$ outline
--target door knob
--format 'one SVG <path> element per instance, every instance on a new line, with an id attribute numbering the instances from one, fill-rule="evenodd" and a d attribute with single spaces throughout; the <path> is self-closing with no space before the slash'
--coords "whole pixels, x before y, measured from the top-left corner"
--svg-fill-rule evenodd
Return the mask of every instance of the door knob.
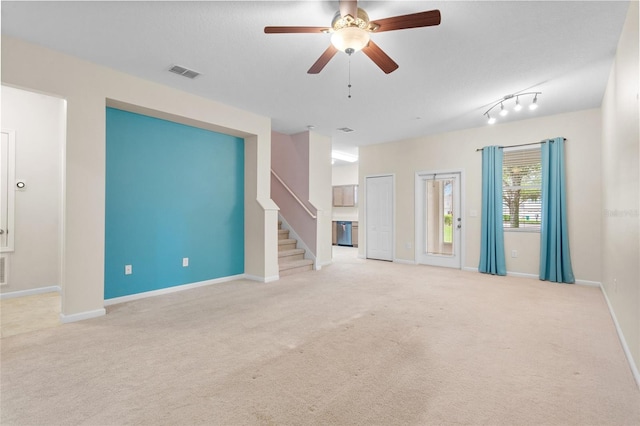
<path id="1" fill-rule="evenodd" d="M 2 229 L 0 229 L 0 235 L 4 234 L 5 231 Z"/>

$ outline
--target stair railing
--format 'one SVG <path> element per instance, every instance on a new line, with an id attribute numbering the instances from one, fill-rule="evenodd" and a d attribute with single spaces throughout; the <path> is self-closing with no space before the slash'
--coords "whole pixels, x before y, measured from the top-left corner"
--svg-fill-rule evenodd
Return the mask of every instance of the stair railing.
<path id="1" fill-rule="evenodd" d="M 299 198 L 283 180 L 277 175 L 273 169 L 271 169 L 271 172 L 276 179 L 280 182 L 287 191 L 296 201 L 307 213 L 311 218 L 316 219 L 316 215 L 314 215 L 304 203 Z"/>

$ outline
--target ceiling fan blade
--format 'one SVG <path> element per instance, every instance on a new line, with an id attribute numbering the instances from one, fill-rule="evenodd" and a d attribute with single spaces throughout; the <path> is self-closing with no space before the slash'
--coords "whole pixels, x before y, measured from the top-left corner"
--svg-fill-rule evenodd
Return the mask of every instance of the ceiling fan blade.
<path id="1" fill-rule="evenodd" d="M 263 29 L 266 34 L 289 33 L 322 33 L 330 30 L 326 27 L 310 27 L 288 26 L 268 26 Z"/>
<path id="2" fill-rule="evenodd" d="M 378 46 L 374 42 L 370 40 L 367 46 L 362 49 L 362 53 L 363 52 L 387 74 L 388 74 L 396 70 L 399 66 Z"/>
<path id="3" fill-rule="evenodd" d="M 343 17 L 346 15 L 350 15 L 354 18 L 357 18 L 357 0 L 340 0 L 339 4 L 339 8 L 341 17 Z"/>
<path id="4" fill-rule="evenodd" d="M 332 45 L 331 44 L 325 51 L 319 58 L 311 67 L 307 72 L 309 74 L 318 74 L 326 65 L 330 60 L 339 50 Z"/>
<path id="5" fill-rule="evenodd" d="M 380 32 L 404 29 L 439 25 L 441 21 L 441 15 L 438 9 L 434 10 L 387 18 L 374 21 L 375 24 L 379 25 L 379 28 L 375 30 L 376 33 Z"/>

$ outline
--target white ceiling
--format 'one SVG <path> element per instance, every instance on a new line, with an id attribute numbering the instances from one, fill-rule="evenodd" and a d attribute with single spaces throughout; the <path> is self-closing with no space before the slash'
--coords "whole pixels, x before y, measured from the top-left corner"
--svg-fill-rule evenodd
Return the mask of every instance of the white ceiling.
<path id="1" fill-rule="evenodd" d="M 599 107 L 628 7 L 627 1 L 530 1 L 359 1 L 358 5 L 366 10 L 372 20 L 434 9 L 440 9 L 443 22 L 438 26 L 373 34 L 372 39 L 399 64 L 399 69 L 387 76 L 361 51 L 351 57 L 352 99 L 347 98 L 349 67 L 348 55 L 339 52 L 318 76 L 305 73 L 330 43 L 328 34 L 263 34 L 264 26 L 329 26 L 338 5 L 337 1 L 324 1 L 94 2 L 2 2 L 2 32 L 122 71 L 272 118 L 273 130 L 288 134 L 299 133 L 312 124 L 315 132 L 332 137 L 334 148 L 353 153 L 359 146 L 487 125 L 483 113 L 504 95 L 526 91 L 543 91 L 535 114 L 525 110 L 507 117 L 511 120 Z M 173 63 L 200 71 L 202 76 L 192 80 L 167 72 Z M 344 126 L 355 130 L 349 134 L 336 130 Z"/>

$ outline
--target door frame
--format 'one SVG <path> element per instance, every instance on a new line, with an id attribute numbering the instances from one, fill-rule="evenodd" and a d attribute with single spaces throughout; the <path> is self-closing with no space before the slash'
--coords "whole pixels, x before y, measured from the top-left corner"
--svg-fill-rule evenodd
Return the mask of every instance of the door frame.
<path id="1" fill-rule="evenodd" d="M 420 220 L 422 209 L 418 200 L 422 196 L 420 192 L 421 188 L 421 183 L 424 176 L 436 175 L 458 174 L 460 177 L 460 198 L 459 215 L 461 222 L 459 251 L 460 267 L 455 269 L 464 269 L 466 258 L 466 237 L 467 219 L 465 213 L 466 186 L 465 181 L 465 174 L 464 169 L 445 169 L 443 170 L 433 170 L 415 172 L 414 191 L 414 259 L 416 264 L 423 264 L 419 262 L 420 257 L 419 252 L 422 244 L 420 242 L 422 226 L 420 224 Z"/>
<path id="2" fill-rule="evenodd" d="M 367 209 L 367 195 L 368 191 L 367 184 L 369 178 L 390 177 L 392 181 L 391 187 L 392 189 L 392 208 L 391 212 L 392 216 L 392 257 L 391 261 L 396 262 L 396 180 L 395 173 L 382 173 L 380 174 L 373 174 L 364 176 L 364 197 L 360 198 L 364 200 L 364 212 L 363 216 L 364 222 L 364 232 L 362 233 L 364 237 L 364 251 L 363 258 L 367 259 L 368 247 L 369 241 L 368 243 Z"/>

